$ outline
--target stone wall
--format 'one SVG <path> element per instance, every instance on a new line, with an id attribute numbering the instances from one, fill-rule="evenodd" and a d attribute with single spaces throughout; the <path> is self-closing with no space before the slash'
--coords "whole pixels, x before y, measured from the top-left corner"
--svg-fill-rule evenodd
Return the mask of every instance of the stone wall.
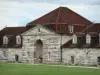
<path id="1" fill-rule="evenodd" d="M 67 36 L 65 37 L 66 36 L 61 36 L 57 34 L 39 34 L 41 35 L 36 34 L 34 35 L 23 35 L 23 44 L 22 48 L 0 48 L 0 61 L 4 61 L 5 63 L 5 61 L 10 62 L 16 62 L 15 59 L 15 55 L 18 55 L 19 57 L 19 62 L 28 63 L 34 63 L 34 52 L 35 48 L 36 48 L 34 44 L 36 43 L 36 41 L 40 39 L 43 43 L 43 63 L 60 63 L 61 61 L 61 52 L 60 47 L 63 40 L 64 41 L 69 40 L 69 36 L 67 39 Z M 64 38 L 61 40 L 62 37 Z"/>
<path id="2" fill-rule="evenodd" d="M 18 58 L 19 62 L 22 62 L 22 49 L 20 48 L 0 48 L 0 62 L 16 62 L 15 57 L 15 55 L 18 55 Z"/>
<path id="3" fill-rule="evenodd" d="M 88 49 L 86 48 L 82 49 L 74 48 L 63 48 L 62 51 L 63 51 L 62 56 L 63 54 L 62 58 L 63 56 L 63 64 L 74 65 L 98 65 L 98 58 L 100 55 L 100 49 L 95 49 L 97 48 L 91 49 L 93 48 Z M 72 56 L 74 57 L 74 63 L 72 63 L 71 55 Z"/>
<path id="4" fill-rule="evenodd" d="M 43 55 L 42 53 L 43 57 L 43 63 L 59 63 L 60 61 L 61 54 L 60 53 L 61 38 L 61 36 L 57 34 L 54 34 L 56 33 L 40 25 L 37 25 L 37 26 L 32 29 L 31 29 L 23 34 L 22 33 L 23 37 L 23 43 L 22 52 L 26 53 L 24 57 L 25 57 L 26 60 L 27 58 L 30 63 L 35 63 L 34 60 L 35 62 L 34 54 L 34 50 L 35 52 L 36 48 L 35 44 L 37 40 L 41 40 L 43 44 L 43 50 L 42 48 L 43 52 L 42 51 Z M 26 54 L 29 53 L 28 55 Z"/>
<path id="5" fill-rule="evenodd" d="M 22 52 L 27 52 L 25 53 L 29 52 L 30 54 L 28 55 L 30 55 L 27 59 L 27 54 L 25 55 L 26 59 L 30 60 L 29 61 L 34 63 L 34 51 L 36 47 L 35 48 L 35 44 L 37 40 L 41 40 L 43 43 L 43 63 L 56 63 L 60 62 L 60 56 L 61 58 L 60 54 L 61 56 L 60 51 L 60 43 L 61 39 L 59 35 L 51 35 L 47 34 L 49 35 L 45 34 L 47 35 L 38 35 L 40 36 L 36 35 L 34 35 L 28 36 L 30 35 L 26 36 L 23 36 L 23 43 Z"/>
<path id="6" fill-rule="evenodd" d="M 0 54 L 1 52 L 0 58 L 7 59 L 7 61 L 11 62 L 15 62 L 15 55 L 18 55 L 19 57 L 19 62 L 28 63 L 35 63 L 34 60 L 35 62 L 34 54 L 34 50 L 35 52 L 36 48 L 35 44 L 37 40 L 41 40 L 43 44 L 43 53 L 42 51 L 43 55 L 42 53 L 43 57 L 43 63 L 57 63 L 57 64 L 61 62 L 61 51 L 60 46 L 66 42 L 71 39 L 71 36 L 63 35 L 56 34 L 55 32 L 44 27 L 40 25 L 37 26 L 22 34 L 23 38 L 22 36 L 23 39 L 22 48 L 8 48 L 4 49 L 3 51 L 3 48 L 0 49 Z M 3 52 L 5 49 L 6 53 L 6 57 L 4 57 Z"/>
<path id="7" fill-rule="evenodd" d="M 60 36 L 62 37 L 62 44 L 63 44 L 72 39 L 73 36 L 69 35 L 71 36 L 65 35 Z"/>

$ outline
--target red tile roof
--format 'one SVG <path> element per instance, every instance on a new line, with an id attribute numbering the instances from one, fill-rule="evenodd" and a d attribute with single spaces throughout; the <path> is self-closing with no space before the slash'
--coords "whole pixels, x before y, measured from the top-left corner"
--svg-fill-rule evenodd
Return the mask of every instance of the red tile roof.
<path id="1" fill-rule="evenodd" d="M 85 18 L 81 16 L 73 11 L 66 7 L 60 7 L 54 10 L 49 13 L 48 13 L 45 15 L 29 23 L 28 24 L 28 25 L 41 24 L 59 24 L 57 23 L 61 24 L 63 23 L 70 24 L 78 24 L 82 25 L 80 24 L 85 25 L 89 25 L 93 22 L 91 22 Z"/>
<path id="2" fill-rule="evenodd" d="M 60 34 L 71 34 L 69 31 L 68 24 L 50 24 L 46 25 L 42 25 Z M 83 31 L 85 28 L 85 26 L 79 25 L 72 25 L 74 26 L 74 30 L 72 34 L 74 33 Z"/>
<path id="3" fill-rule="evenodd" d="M 5 47 L 19 47 L 17 46 L 16 45 L 16 41 L 15 39 L 16 35 L 22 34 L 24 32 L 37 25 L 38 24 L 44 25 L 46 27 L 58 33 L 65 34 L 70 34 L 69 32 L 68 25 L 73 25 L 74 27 L 74 33 L 83 31 L 87 26 L 91 27 L 90 25 L 94 24 L 93 23 L 85 18 L 81 16 L 73 11 L 66 7 L 60 7 L 43 16 L 29 23 L 28 23 L 26 27 L 7 27 L 0 31 L 0 48 L 2 45 L 3 40 L 2 42 L 2 36 L 6 35 L 9 36 L 10 34 L 11 39 L 9 45 Z M 92 30 L 91 28 L 90 30 Z M 95 30 L 97 30 L 96 28 Z M 11 36 L 12 35 L 14 36 Z"/>
<path id="4" fill-rule="evenodd" d="M 4 29 L 0 31 L 0 36 L 9 35 L 17 35 L 22 33 L 26 31 L 28 29 L 25 27 L 8 27 L 4 28 Z"/>
<path id="5" fill-rule="evenodd" d="M 0 47 L 3 48 L 1 47 L 8 48 L 18 48 L 22 47 L 22 44 L 18 45 L 16 45 L 16 36 L 19 35 L 27 30 L 27 28 L 25 27 L 8 27 L 4 28 L 4 29 L 0 31 Z M 9 40 L 7 45 L 3 45 L 3 36 L 7 35 L 5 36 L 7 36 Z"/>
<path id="6" fill-rule="evenodd" d="M 69 25 L 74 25 L 74 33 L 83 31 L 84 30 L 86 26 L 88 26 L 92 24 L 92 22 L 91 22 L 85 18 L 81 16 L 73 11 L 66 7 L 60 7 L 54 10 L 49 13 L 48 13 L 45 15 L 27 24 L 27 28 L 28 26 L 29 28 L 37 24 L 40 24 L 45 26 L 53 30 L 58 33 L 69 34 L 68 24 Z"/>
<path id="7" fill-rule="evenodd" d="M 100 23 L 96 23 L 92 25 L 85 29 L 83 32 L 88 32 L 86 33 L 93 32 L 99 33 L 100 31 Z"/>

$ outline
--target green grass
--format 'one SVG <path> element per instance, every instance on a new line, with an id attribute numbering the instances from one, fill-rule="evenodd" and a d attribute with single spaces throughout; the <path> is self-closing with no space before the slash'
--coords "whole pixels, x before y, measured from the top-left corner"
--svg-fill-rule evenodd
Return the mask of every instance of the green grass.
<path id="1" fill-rule="evenodd" d="M 29 64 L 31 65 L 27 64 L 14 64 L 0 63 L 0 75 L 100 75 L 100 69 L 86 68 L 75 67 L 71 67 L 57 66 L 43 65 L 33 65 Z"/>

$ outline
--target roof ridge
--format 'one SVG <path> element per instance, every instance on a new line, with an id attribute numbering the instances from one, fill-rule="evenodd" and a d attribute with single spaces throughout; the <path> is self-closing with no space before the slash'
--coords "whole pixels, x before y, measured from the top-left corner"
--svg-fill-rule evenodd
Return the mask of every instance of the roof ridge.
<path id="1" fill-rule="evenodd" d="M 56 22 L 57 24 L 57 20 L 58 21 L 61 8 L 59 6 L 58 16 L 57 14 Z"/>
<path id="2" fill-rule="evenodd" d="M 27 24 L 28 25 L 30 25 L 30 23 L 34 22 L 39 19 L 47 15 L 60 8 L 59 6 L 58 8 L 54 9 L 51 11 L 50 11 L 47 13 L 43 15 L 32 21 Z"/>
<path id="3" fill-rule="evenodd" d="M 57 22 L 59 18 L 61 8 L 59 6 L 59 10 L 57 16 L 55 24 L 56 22 L 56 32 L 57 30 Z"/>

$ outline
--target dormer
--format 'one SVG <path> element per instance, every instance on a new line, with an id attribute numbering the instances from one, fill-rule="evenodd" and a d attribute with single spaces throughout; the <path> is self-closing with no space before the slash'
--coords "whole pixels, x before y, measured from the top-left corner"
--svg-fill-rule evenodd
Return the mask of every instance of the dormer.
<path id="1" fill-rule="evenodd" d="M 5 35 L 3 38 L 3 44 L 6 45 L 8 44 L 8 37 Z"/>
<path id="2" fill-rule="evenodd" d="M 16 44 L 21 44 L 21 38 L 18 34 L 16 37 Z"/>
<path id="3" fill-rule="evenodd" d="M 86 44 L 90 44 L 91 42 L 91 36 L 88 34 L 86 34 Z"/>
<path id="4" fill-rule="evenodd" d="M 74 33 L 72 40 L 72 43 L 75 44 L 77 44 L 77 37 Z"/>
<path id="5" fill-rule="evenodd" d="M 72 25 L 68 25 L 69 31 L 69 33 L 73 33 L 74 31 L 74 26 Z"/>

